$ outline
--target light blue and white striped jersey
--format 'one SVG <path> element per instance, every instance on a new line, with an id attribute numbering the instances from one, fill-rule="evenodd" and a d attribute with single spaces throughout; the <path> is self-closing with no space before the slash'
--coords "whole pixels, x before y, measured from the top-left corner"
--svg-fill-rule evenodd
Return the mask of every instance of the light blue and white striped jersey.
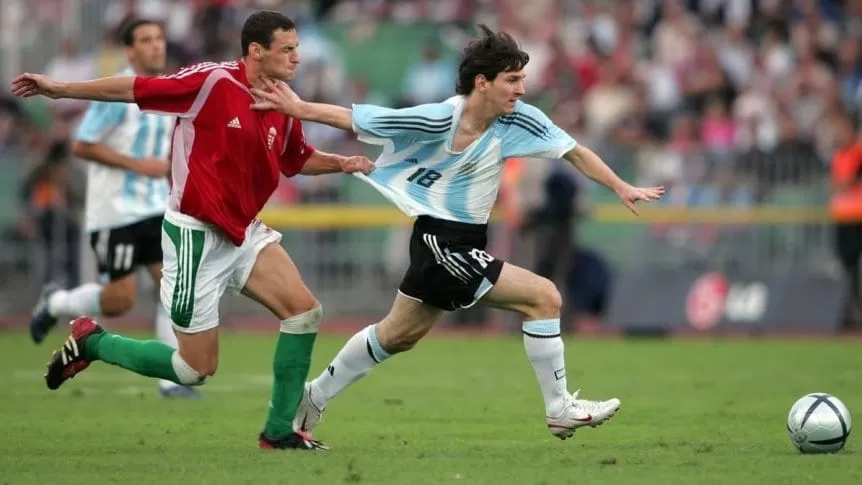
<path id="1" fill-rule="evenodd" d="M 352 113 L 353 128 L 362 142 L 383 145 L 384 150 L 375 162 L 376 168 L 370 175 L 355 174 L 374 187 L 409 216 L 427 215 L 440 219 L 477 224 L 487 223 L 498 193 L 504 160 L 515 157 L 558 158 L 575 147 L 577 142 L 557 126 L 539 109 L 518 100 L 513 113 L 502 116 L 461 153 L 451 149 L 466 97 L 456 96 L 441 103 L 426 104 L 404 109 L 393 109 L 370 105 L 354 105 Z"/>
<path id="2" fill-rule="evenodd" d="M 165 212 L 169 191 L 168 181 L 166 177 L 153 178 L 91 161 L 88 170 L 88 180 L 85 223 L 87 232 L 125 226 Z M 151 157 L 167 159 L 176 117 L 142 113 L 135 103 L 91 102 L 75 133 L 75 139 L 82 142 L 103 144 L 125 156 L 138 159 Z M 119 75 L 135 75 L 130 68 Z"/>

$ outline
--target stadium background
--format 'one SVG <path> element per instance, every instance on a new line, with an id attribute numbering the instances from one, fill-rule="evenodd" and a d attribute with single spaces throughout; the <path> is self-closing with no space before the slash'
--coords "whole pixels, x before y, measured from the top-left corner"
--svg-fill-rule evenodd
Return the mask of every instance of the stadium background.
<path id="1" fill-rule="evenodd" d="M 257 8 L 280 9 L 299 22 L 302 63 L 295 87 L 304 98 L 342 104 L 369 102 L 394 106 L 441 100 L 452 93 L 458 52 L 480 21 L 514 34 L 529 53 L 527 100 L 539 106 L 582 143 L 596 150 L 621 176 L 637 184 L 665 184 L 669 195 L 635 220 L 609 192 L 584 179 L 560 161 L 515 160 L 509 163 L 493 226 L 491 253 L 554 278 L 565 296 L 566 322 L 582 331 L 831 331 L 853 326 L 858 312 L 846 311 L 846 277 L 836 259 L 829 210 L 829 173 L 842 121 L 857 122 L 862 108 L 862 1 L 715 0 L 612 2 L 561 0 L 402 0 L 281 1 L 275 0 L 4 0 L 0 5 L 2 56 L 0 102 L 0 328 L 21 328 L 45 279 L 71 285 L 94 278 L 92 257 L 80 231 L 85 163 L 68 157 L 66 140 L 85 104 L 76 101 L 18 100 L 8 97 L 8 82 L 18 71 L 39 71 L 67 81 L 114 74 L 125 65 L 115 38 L 115 27 L 131 13 L 165 22 L 172 65 L 238 57 L 238 29 L 248 12 Z M 285 179 L 263 215 L 265 220 L 285 233 L 284 244 L 325 308 L 329 328 L 364 325 L 386 313 L 405 265 L 409 221 L 361 181 L 345 176 Z M 447 325 L 499 330 L 518 327 L 516 317 L 479 309 L 449 315 Z M 264 311 L 239 297 L 223 301 L 224 324 L 236 328 L 272 324 Z M 315 145 L 330 152 L 375 154 L 335 129 L 307 124 L 307 134 Z M 144 297 L 134 313 L 110 325 L 149 325 L 154 305 Z M 142 293 L 153 291 L 142 277 Z"/>

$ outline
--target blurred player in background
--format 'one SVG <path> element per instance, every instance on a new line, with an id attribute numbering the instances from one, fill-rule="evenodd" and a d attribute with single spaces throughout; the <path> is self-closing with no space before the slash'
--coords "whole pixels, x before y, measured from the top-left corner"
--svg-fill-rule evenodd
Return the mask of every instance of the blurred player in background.
<path id="1" fill-rule="evenodd" d="M 524 94 L 524 69 L 529 59 L 511 36 L 482 27 L 483 36 L 468 45 L 459 67 L 456 95 L 442 103 L 426 104 L 399 110 L 369 105 L 354 105 L 352 110 L 332 105 L 303 102 L 287 86 L 273 85 L 269 92 L 252 91 L 267 100 L 255 105 L 255 109 L 270 110 L 356 132 L 363 141 L 385 146 L 372 175 L 362 177 L 409 215 L 417 216 L 410 244 L 410 264 L 389 314 L 379 323 L 366 327 L 347 342 L 324 372 L 307 385 L 293 428 L 310 433 L 319 421 L 327 402 L 394 354 L 409 350 L 432 328 L 443 312 L 472 307 L 475 303 L 520 312 L 526 318 L 522 326 L 525 350 L 536 374 L 544 400 L 547 426 L 557 438 L 567 439 L 580 427 L 600 425 L 616 413 L 621 403 L 618 399 L 599 401 L 581 399 L 568 391 L 560 324 L 561 297 L 555 285 L 547 279 L 496 258 L 486 252 L 488 219 L 500 187 L 503 161 L 513 157 L 565 158 L 589 177 L 615 192 L 623 204 L 636 213 L 635 202 L 660 199 L 664 188 L 636 188 L 620 179 L 596 154 L 582 146 L 555 125 L 542 111 L 519 100 Z"/>
<path id="2" fill-rule="evenodd" d="M 852 119 L 843 116 L 838 123 L 836 146 L 831 165 L 832 197 L 830 204 L 830 211 L 835 223 L 835 245 L 838 258 L 846 274 L 848 283 L 847 302 L 845 313 L 845 325 L 856 326 L 862 324 L 862 138 L 858 137 Z"/>
<path id="3" fill-rule="evenodd" d="M 156 284 L 160 281 L 162 266 L 161 227 L 168 196 L 168 154 L 176 117 L 142 113 L 136 105 L 130 104 L 92 101 L 77 130 L 73 151 L 75 155 L 89 160 L 85 222 L 91 245 L 96 254 L 101 284 L 91 283 L 67 290 L 52 284 L 46 286 L 34 310 L 29 330 L 34 341 L 40 343 L 61 317 L 96 316 L 121 316 L 134 307 L 137 293 L 137 269 L 144 266 Z M 129 65 L 120 75 L 157 75 L 163 73 L 166 63 L 166 43 L 162 27 L 155 22 L 143 19 L 130 20 L 123 28 L 121 34 Z M 169 315 L 161 305 L 157 305 L 156 334 L 159 340 L 174 349 L 178 346 Z M 158 385 L 161 395 L 167 397 L 195 397 L 199 394 L 191 388 L 161 378 Z"/>
<path id="4" fill-rule="evenodd" d="M 13 93 L 23 97 L 37 95 L 135 103 L 145 111 L 171 114 L 180 117 L 173 135 L 171 158 L 171 192 L 162 227 L 163 269 L 160 297 L 178 333 L 179 351 L 157 341 L 142 341 L 108 333 L 87 316 L 74 320 L 70 337 L 49 363 L 46 382 L 52 390 L 88 367 L 91 362 L 101 360 L 146 376 L 161 378 L 185 385 L 201 385 L 216 372 L 218 361 L 218 303 L 226 290 L 238 291 L 261 303 L 282 321 L 273 362 L 274 381 L 268 416 L 258 440 L 259 448 L 325 450 L 325 446 L 301 432 L 293 432 L 292 423 L 301 398 L 322 313 L 321 306 L 303 282 L 296 267 L 280 243 L 281 235 L 255 218 L 278 186 L 279 172 L 287 176 L 361 171 L 368 174 L 374 166 L 366 157 L 346 157 L 317 151 L 306 142 L 301 121 L 276 112 L 253 111 L 251 90 L 293 79 L 299 62 L 298 39 L 294 23 L 279 12 L 260 11 L 248 16 L 241 30 L 242 58 L 235 62 L 196 64 L 164 77 L 124 76 L 73 83 L 58 83 L 42 75 L 24 74 L 13 80 Z"/>

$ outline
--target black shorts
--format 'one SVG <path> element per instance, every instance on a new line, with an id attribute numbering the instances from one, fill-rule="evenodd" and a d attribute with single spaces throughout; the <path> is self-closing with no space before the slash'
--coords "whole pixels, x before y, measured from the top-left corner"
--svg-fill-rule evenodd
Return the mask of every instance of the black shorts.
<path id="1" fill-rule="evenodd" d="M 495 285 L 502 270 L 503 262 L 485 252 L 487 241 L 487 225 L 468 224 L 421 216 L 415 222 L 409 247 L 410 265 L 399 288 L 403 295 L 447 311 L 470 307 Z"/>
<path id="2" fill-rule="evenodd" d="M 102 280 L 113 281 L 120 279 L 134 272 L 138 267 L 162 262 L 161 231 L 163 216 L 159 215 L 126 226 L 90 232 L 90 244 L 97 256 L 99 276 Z"/>

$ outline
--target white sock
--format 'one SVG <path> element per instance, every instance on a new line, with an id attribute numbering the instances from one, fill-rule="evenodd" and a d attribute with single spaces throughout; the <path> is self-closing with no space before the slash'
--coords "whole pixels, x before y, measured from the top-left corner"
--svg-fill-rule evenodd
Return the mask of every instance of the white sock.
<path id="1" fill-rule="evenodd" d="M 76 288 L 69 290 L 59 290 L 54 292 L 49 299 L 48 304 L 48 310 L 50 314 L 56 317 L 61 317 L 65 316 L 76 317 L 84 315 L 89 316 L 101 316 L 100 295 L 103 286 L 95 283 L 87 283 Z"/>
<path id="2" fill-rule="evenodd" d="M 314 403 L 321 408 L 330 400 L 353 383 L 369 373 L 375 365 L 389 358 L 390 354 L 382 348 L 377 338 L 375 325 L 370 325 L 351 337 L 338 353 L 329 366 L 311 384 L 315 389 L 311 396 L 319 396 L 323 401 Z"/>
<path id="3" fill-rule="evenodd" d="M 172 321 L 169 314 L 164 308 L 161 302 L 157 302 L 157 308 L 155 324 L 156 337 L 161 342 L 175 349 L 178 349 L 178 341 L 173 329 Z M 160 388 L 165 389 L 179 385 L 171 381 L 164 379 L 159 379 L 158 384 Z"/>
<path id="4" fill-rule="evenodd" d="M 535 371 L 542 394 L 548 416 L 558 416 L 562 411 L 568 400 L 569 396 L 567 385 L 564 355 L 564 345 L 560 335 L 560 319 L 525 321 L 522 327 L 525 351 Z"/>

